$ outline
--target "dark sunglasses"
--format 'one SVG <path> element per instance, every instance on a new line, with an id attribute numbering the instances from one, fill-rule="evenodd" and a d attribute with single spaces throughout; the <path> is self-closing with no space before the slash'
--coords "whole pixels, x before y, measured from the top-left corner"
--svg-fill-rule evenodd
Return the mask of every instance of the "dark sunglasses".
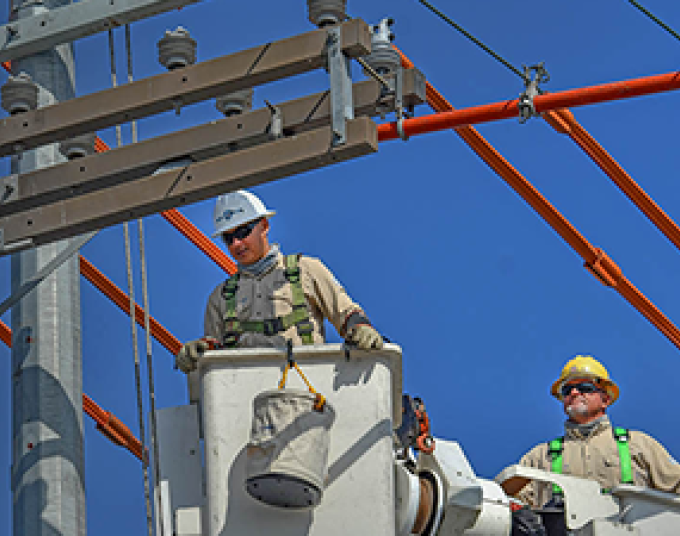
<path id="1" fill-rule="evenodd" d="M 580 393 L 587 393 L 602 392 L 602 389 L 593 383 L 591 382 L 580 382 L 582 383 L 570 384 L 566 384 L 562 386 L 561 391 L 562 396 L 565 397 L 571 393 L 572 389 L 576 389 Z"/>
<path id="2" fill-rule="evenodd" d="M 230 232 L 226 232 L 222 234 L 222 238 L 226 245 L 230 246 L 235 239 L 242 240 L 249 236 L 255 227 L 261 220 L 261 218 L 238 227 Z"/>

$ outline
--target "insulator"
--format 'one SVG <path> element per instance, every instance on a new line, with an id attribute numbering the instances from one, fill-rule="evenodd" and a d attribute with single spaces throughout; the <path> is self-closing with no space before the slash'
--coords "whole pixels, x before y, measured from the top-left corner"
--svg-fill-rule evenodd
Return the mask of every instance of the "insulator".
<path id="1" fill-rule="evenodd" d="M 23 72 L 16 76 L 9 76 L 8 80 L 0 89 L 1 107 L 11 115 L 37 109 L 38 99 L 38 87 L 32 79 L 27 73 Z"/>
<path id="2" fill-rule="evenodd" d="M 185 67 L 194 64 L 197 58 L 196 54 L 197 42 L 192 38 L 187 30 L 182 27 L 179 27 L 173 31 L 166 31 L 165 36 L 158 41 L 159 62 L 169 70 Z"/>
<path id="3" fill-rule="evenodd" d="M 398 52 L 392 47 L 391 43 L 394 38 L 394 34 L 390 28 L 395 21 L 390 18 L 385 18 L 377 25 L 370 27 L 372 44 L 372 53 L 365 58 L 366 63 L 374 69 L 377 73 L 387 75 L 395 72 L 400 64 L 400 57 Z"/>
<path id="4" fill-rule="evenodd" d="M 88 133 L 63 141 L 59 145 L 59 150 L 61 154 L 70 160 L 90 155 L 95 152 L 95 133 Z"/>
<path id="5" fill-rule="evenodd" d="M 227 95 L 221 96 L 216 99 L 216 108 L 227 117 L 243 113 L 251 110 L 254 92 L 253 88 L 247 88 L 242 90 L 231 93 Z"/>
<path id="6" fill-rule="evenodd" d="M 307 0 L 308 9 L 310 22 L 318 27 L 322 27 L 344 21 L 347 17 L 346 12 L 346 0 Z"/>

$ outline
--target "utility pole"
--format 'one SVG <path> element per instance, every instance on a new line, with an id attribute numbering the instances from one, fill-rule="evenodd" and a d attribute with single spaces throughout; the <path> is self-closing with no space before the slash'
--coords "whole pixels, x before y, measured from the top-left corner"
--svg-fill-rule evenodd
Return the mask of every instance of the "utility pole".
<path id="1" fill-rule="evenodd" d="M 82 406 L 82 370 L 79 273 L 79 256 L 75 254 L 12 309 L 11 319 L 13 334 L 12 362 L 13 446 L 12 461 L 13 521 L 13 536 L 84 536 L 86 532 L 84 481 Z M 39 87 L 38 108 L 74 97 L 75 70 L 72 44 L 64 44 L 43 52 L 12 61 L 14 74 L 27 73 Z M 68 242 L 62 241 L 14 254 L 11 260 L 11 279 L 13 292 L 67 246 Z M 14 155 L 12 161 L 12 173 L 20 174 L 63 161 L 56 143 Z M 10 18 L 15 21 L 70 4 L 72 0 L 13 0 Z"/>

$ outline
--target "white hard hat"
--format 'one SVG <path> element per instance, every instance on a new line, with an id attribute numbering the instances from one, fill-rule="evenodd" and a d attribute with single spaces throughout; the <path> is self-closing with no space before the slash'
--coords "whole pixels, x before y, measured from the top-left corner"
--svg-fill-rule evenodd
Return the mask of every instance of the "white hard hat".
<path id="1" fill-rule="evenodd" d="M 260 218 L 273 216 L 276 212 L 268 210 L 259 198 L 253 194 L 245 190 L 240 190 L 221 195 L 217 198 L 214 213 L 214 221 L 215 231 L 212 236 L 216 237 L 225 232 Z"/>

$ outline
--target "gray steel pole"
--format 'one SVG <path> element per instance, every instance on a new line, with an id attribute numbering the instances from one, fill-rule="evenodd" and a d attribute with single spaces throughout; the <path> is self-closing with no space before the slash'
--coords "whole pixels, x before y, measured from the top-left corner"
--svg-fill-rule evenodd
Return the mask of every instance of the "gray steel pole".
<path id="1" fill-rule="evenodd" d="M 12 462 L 13 536 L 84 536 L 86 531 L 84 480 L 82 405 L 82 378 L 79 268 L 78 257 L 76 253 L 13 308 L 11 319 L 13 334 L 12 362 L 13 444 Z M 12 70 L 17 74 L 22 71 L 28 73 L 39 86 L 39 107 L 74 97 L 74 63 L 72 45 L 61 45 L 54 49 L 14 61 Z M 69 242 L 59 242 L 13 255 L 11 262 L 12 291 L 18 289 L 67 246 Z M 20 173 L 51 165 L 63 159 L 55 144 L 28 151 L 12 159 L 12 173 Z M 13 19 L 26 17 L 71 3 L 66 0 L 14 0 Z"/>

